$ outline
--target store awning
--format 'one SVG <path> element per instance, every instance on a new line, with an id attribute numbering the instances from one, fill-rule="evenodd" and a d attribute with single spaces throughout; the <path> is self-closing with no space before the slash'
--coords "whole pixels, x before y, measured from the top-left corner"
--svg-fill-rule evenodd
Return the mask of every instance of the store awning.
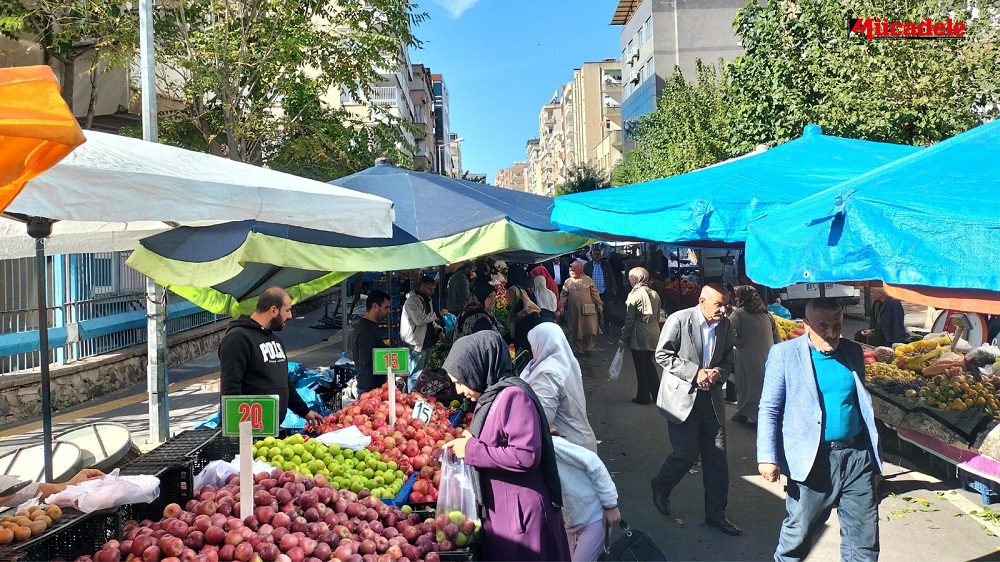
<path id="1" fill-rule="evenodd" d="M 747 245 L 747 273 L 755 282 L 777 287 L 799 282 L 884 281 L 890 293 L 908 301 L 956 310 L 1000 314 L 1000 121 L 993 121 L 766 215 L 750 223 Z"/>
<path id="2" fill-rule="evenodd" d="M 754 153 L 686 174 L 627 186 L 557 197 L 550 220 L 568 230 L 585 232 L 601 238 L 638 240 L 692 247 L 741 247 L 746 239 L 746 225 L 752 219 L 919 150 L 918 147 L 849 139 L 826 135 L 815 125 L 807 125 L 801 137 L 762 152 Z"/>
<path id="3" fill-rule="evenodd" d="M 49 66 L 32 66 L 28 67 L 0 68 L 0 212 L 23 190 L 25 183 L 53 166 L 85 141 L 81 128 L 69 108 L 60 95 L 60 85 Z"/>
<path id="4" fill-rule="evenodd" d="M 129 265 L 205 309 L 216 312 L 240 313 L 250 305 L 250 300 L 270 285 L 282 285 L 301 298 L 316 294 L 358 271 L 395 271 L 445 265 L 489 254 L 517 262 L 533 262 L 574 251 L 594 241 L 587 237 L 561 231 L 548 220 L 550 198 L 454 179 L 430 173 L 414 172 L 383 163 L 332 182 L 350 189 L 391 200 L 396 211 L 392 237 L 376 241 L 315 230 L 255 221 L 249 221 L 197 228 L 178 228 L 143 240 L 128 261 Z"/>

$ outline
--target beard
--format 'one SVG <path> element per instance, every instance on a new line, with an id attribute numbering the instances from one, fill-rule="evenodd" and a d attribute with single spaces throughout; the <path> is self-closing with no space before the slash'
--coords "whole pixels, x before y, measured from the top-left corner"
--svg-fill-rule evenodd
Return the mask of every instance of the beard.
<path id="1" fill-rule="evenodd" d="M 271 332 L 282 331 L 285 322 L 279 315 L 278 317 L 272 318 L 269 323 L 268 328 Z"/>

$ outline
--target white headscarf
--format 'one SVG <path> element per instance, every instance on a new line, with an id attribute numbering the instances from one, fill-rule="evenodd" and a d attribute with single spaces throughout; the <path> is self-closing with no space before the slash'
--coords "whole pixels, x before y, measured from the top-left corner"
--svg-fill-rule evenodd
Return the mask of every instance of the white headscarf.
<path id="1" fill-rule="evenodd" d="M 545 310 L 556 311 L 558 307 L 555 294 L 547 288 L 545 276 L 538 275 L 533 277 L 533 288 L 535 297 L 539 307 Z"/>
<path id="2" fill-rule="evenodd" d="M 567 379 L 582 380 L 582 374 L 579 364 L 561 327 L 554 323 L 548 322 L 542 322 L 527 334 L 533 357 L 519 376 L 529 382 L 534 376 L 544 372 L 558 373 Z"/>

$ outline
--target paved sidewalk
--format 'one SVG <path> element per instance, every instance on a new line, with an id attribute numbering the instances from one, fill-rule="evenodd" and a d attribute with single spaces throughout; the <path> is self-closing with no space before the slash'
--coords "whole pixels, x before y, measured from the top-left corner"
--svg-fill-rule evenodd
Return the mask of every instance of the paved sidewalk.
<path id="1" fill-rule="evenodd" d="M 170 422 L 169 433 L 173 435 L 192 428 L 209 418 L 219 409 L 219 363 L 217 355 L 213 353 L 169 369 L 170 385 Z M 63 410 L 53 416 L 53 435 L 85 424 L 105 421 L 120 423 L 129 428 L 134 443 L 142 450 L 148 450 L 156 446 L 147 443 L 149 436 L 147 384 L 143 381 L 113 394 Z M 340 330 L 311 328 L 324 313 L 319 309 L 289 322 L 279 335 L 289 350 L 289 358 L 310 368 L 332 365 L 343 348 Z M 42 439 L 41 420 L 37 418 L 3 428 L 0 432 L 0 454 L 22 446 L 40 444 Z"/>

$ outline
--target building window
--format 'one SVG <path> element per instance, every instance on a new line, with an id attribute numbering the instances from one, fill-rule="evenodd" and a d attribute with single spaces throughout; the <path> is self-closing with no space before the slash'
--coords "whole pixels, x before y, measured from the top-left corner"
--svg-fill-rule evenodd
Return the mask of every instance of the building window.
<path id="1" fill-rule="evenodd" d="M 634 44 L 633 40 L 630 40 L 628 44 L 627 50 L 630 58 L 635 51 Z"/>
<path id="2" fill-rule="evenodd" d="M 644 27 L 645 39 L 648 40 L 652 39 L 652 21 L 650 16 L 645 22 Z"/>
<path id="3" fill-rule="evenodd" d="M 636 37 L 636 41 L 637 47 L 641 48 L 644 40 L 644 33 L 642 28 L 640 28 L 638 32 Z"/>
<path id="4" fill-rule="evenodd" d="M 647 61 L 645 67 L 646 67 L 647 77 L 655 76 L 654 63 L 654 58 L 650 57 Z"/>

